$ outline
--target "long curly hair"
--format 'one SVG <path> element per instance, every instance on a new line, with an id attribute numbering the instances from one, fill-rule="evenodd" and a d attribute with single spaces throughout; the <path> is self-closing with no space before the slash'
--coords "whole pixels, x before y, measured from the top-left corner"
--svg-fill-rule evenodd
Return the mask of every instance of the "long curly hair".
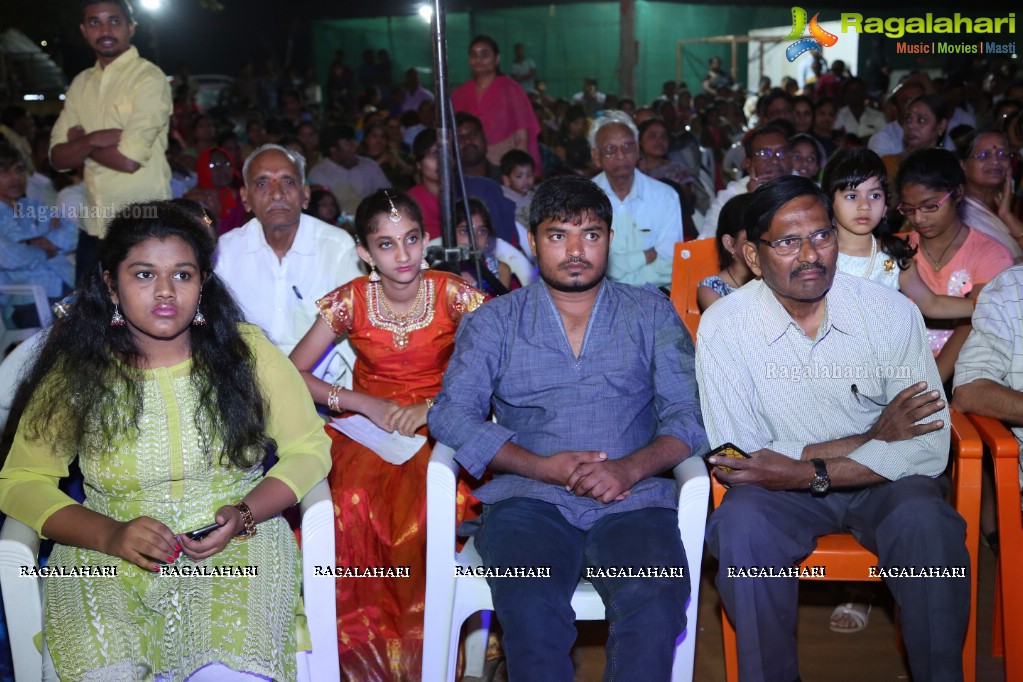
<path id="1" fill-rule="evenodd" d="M 204 279 L 200 306 L 208 325 L 190 327 L 191 379 L 199 398 L 194 418 L 204 448 L 220 447 L 220 465 L 248 468 L 259 462 L 273 442 L 266 432 L 268 410 L 265 395 L 258 382 L 254 355 L 240 328 L 244 316 L 221 279 L 213 271 L 214 240 L 207 229 L 196 218 L 171 202 L 159 201 L 129 205 L 110 224 L 99 251 L 100 266 L 87 276 L 65 316 L 56 320 L 18 388 L 12 407 L 10 425 L 25 417 L 19 427 L 29 440 L 49 441 L 57 452 L 81 454 L 97 445 L 96 452 L 109 452 L 115 440 L 137 433 L 143 408 L 145 357 L 129 327 L 109 324 L 115 309 L 102 273 L 109 273 L 114 289 L 118 269 L 133 248 L 148 240 L 181 239 L 192 248 Z"/>

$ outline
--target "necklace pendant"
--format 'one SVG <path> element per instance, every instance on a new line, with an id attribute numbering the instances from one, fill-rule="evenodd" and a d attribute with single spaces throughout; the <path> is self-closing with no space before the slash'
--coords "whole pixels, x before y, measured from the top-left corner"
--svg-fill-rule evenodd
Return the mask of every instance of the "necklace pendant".
<path id="1" fill-rule="evenodd" d="M 895 266 L 895 262 L 893 258 L 889 258 L 884 261 L 884 268 L 887 273 L 892 272 Z"/>

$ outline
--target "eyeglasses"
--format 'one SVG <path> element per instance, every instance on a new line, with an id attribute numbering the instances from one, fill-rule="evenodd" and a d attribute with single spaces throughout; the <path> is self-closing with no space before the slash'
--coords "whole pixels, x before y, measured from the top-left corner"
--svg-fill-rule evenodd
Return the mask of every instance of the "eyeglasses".
<path id="1" fill-rule="evenodd" d="M 921 213 L 933 213 L 939 210 L 939 208 L 945 204 L 955 191 L 951 190 L 934 204 L 929 204 L 917 207 L 901 203 L 897 206 L 896 210 L 901 214 L 908 217 L 918 211 Z"/>
<path id="2" fill-rule="evenodd" d="M 230 168 L 233 164 L 229 161 L 226 160 L 222 161 L 212 161 L 208 164 L 210 169 L 223 168 Z"/>
<path id="3" fill-rule="evenodd" d="M 638 151 L 638 146 L 634 141 L 620 146 L 614 145 L 606 145 L 600 150 L 603 157 L 609 159 L 616 158 L 620 152 L 623 157 L 627 157 L 637 153 Z"/>
<path id="4" fill-rule="evenodd" d="M 781 160 L 785 159 L 790 153 L 785 149 L 777 149 L 763 148 L 754 152 L 753 155 L 759 158 L 767 160 L 774 158 Z"/>
<path id="5" fill-rule="evenodd" d="M 807 240 L 815 250 L 822 250 L 834 246 L 837 242 L 837 228 L 829 228 L 813 233 L 806 237 L 789 237 L 771 241 L 760 239 L 756 241 L 773 249 L 778 256 L 793 256 L 801 250 L 803 241 Z"/>
<path id="6" fill-rule="evenodd" d="M 989 159 L 993 159 L 1000 162 L 1003 161 L 1009 161 L 1016 155 L 1012 152 L 1004 149 L 992 149 L 990 150 L 983 150 L 970 156 L 970 158 L 983 162 Z"/>

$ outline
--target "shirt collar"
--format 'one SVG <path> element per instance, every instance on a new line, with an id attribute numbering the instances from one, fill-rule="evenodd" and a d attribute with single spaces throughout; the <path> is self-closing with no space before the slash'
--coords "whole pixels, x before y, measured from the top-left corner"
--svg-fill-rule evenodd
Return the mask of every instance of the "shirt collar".
<path id="1" fill-rule="evenodd" d="M 127 50 L 117 57 L 109 64 L 104 69 L 97 60 L 95 67 L 102 73 L 111 73 L 126 68 L 136 60 L 140 58 L 137 48 L 132 45 Z"/>
<path id="2" fill-rule="evenodd" d="M 643 184 L 641 178 L 644 175 L 636 168 L 634 175 L 632 186 L 624 201 L 619 200 L 607 177 L 605 172 L 601 172 L 593 181 L 604 190 L 608 197 L 614 202 L 626 203 L 633 199 L 643 200 Z"/>
<path id="3" fill-rule="evenodd" d="M 317 251 L 314 231 L 310 223 L 311 217 L 303 213 L 300 218 L 296 234 L 288 253 L 296 253 L 302 255 L 314 255 Z M 256 217 L 251 220 L 255 227 L 250 234 L 248 242 L 248 252 L 253 253 L 264 249 L 272 250 L 268 243 L 262 226 Z"/>
<path id="4" fill-rule="evenodd" d="M 854 332 L 862 326 L 851 313 L 857 301 L 850 290 L 851 282 L 846 279 L 851 276 L 837 271 L 831 287 L 825 295 L 825 316 L 818 331 L 817 340 L 822 339 L 832 328 L 845 334 L 855 336 Z M 767 285 L 759 279 L 759 304 L 761 311 L 761 320 L 765 341 L 769 346 L 779 339 L 787 330 L 789 326 L 796 324 L 788 312 Z"/>

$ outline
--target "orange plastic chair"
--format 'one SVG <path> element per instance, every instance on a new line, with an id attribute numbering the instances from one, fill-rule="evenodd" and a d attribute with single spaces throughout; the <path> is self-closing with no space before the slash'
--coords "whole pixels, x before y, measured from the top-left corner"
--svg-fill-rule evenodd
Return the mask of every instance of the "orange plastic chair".
<path id="1" fill-rule="evenodd" d="M 700 281 L 719 272 L 715 240 L 709 238 L 692 241 L 676 243 L 671 285 L 671 299 L 680 317 L 695 341 L 697 329 L 701 315 L 697 302 L 697 288 Z"/>
<path id="2" fill-rule="evenodd" d="M 1023 523 L 1021 519 L 1018 465 L 1019 443 L 1013 434 L 1001 421 L 969 413 L 969 418 L 976 428 L 985 446 L 991 451 L 994 463 L 1000 548 L 996 573 L 992 653 L 996 657 L 1004 656 L 1005 680 L 1023 680 L 1023 650 L 1019 645 L 1023 640 L 1023 584 L 1011 575 L 1006 580 L 1006 566 L 1010 572 L 1023 564 Z"/>
<path id="3" fill-rule="evenodd" d="M 982 443 L 970 420 L 965 415 L 952 411 L 952 485 L 954 506 L 967 522 L 966 544 L 970 558 L 971 604 L 967 633 L 963 648 L 964 682 L 976 682 L 976 606 L 977 584 L 976 573 L 979 538 L 979 523 Z M 878 557 L 861 545 L 849 533 L 837 533 L 820 537 L 816 549 L 801 563 L 800 567 L 827 566 L 826 576 L 800 577 L 804 580 L 879 581 L 879 577 L 869 578 L 869 568 L 878 565 Z M 722 604 L 722 629 L 727 682 L 739 682 L 736 634 L 733 625 Z M 715 509 L 721 502 L 727 489 L 712 475 L 712 498 Z M 1010 677 L 1006 679 L 1023 679 Z"/>

